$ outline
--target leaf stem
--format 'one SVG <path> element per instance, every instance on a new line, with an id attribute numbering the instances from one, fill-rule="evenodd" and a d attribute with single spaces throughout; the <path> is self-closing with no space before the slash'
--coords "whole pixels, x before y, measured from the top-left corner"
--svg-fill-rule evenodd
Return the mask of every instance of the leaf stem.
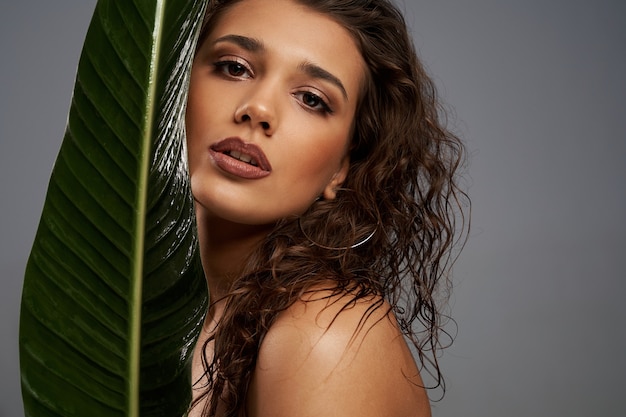
<path id="1" fill-rule="evenodd" d="M 129 355 L 128 402 L 128 417 L 140 417 L 140 356 L 141 348 L 142 296 L 143 272 L 145 256 L 145 230 L 147 210 L 147 193 L 148 187 L 152 140 L 156 114 L 158 109 L 157 94 L 157 81 L 163 31 L 163 20 L 166 0 L 156 0 L 155 5 L 155 23 L 152 35 L 152 46 L 148 79 L 148 88 L 142 141 L 143 141 L 139 164 L 136 220 L 135 261 L 133 271 L 134 275 L 130 309 L 131 317 L 129 337 L 130 350 Z"/>

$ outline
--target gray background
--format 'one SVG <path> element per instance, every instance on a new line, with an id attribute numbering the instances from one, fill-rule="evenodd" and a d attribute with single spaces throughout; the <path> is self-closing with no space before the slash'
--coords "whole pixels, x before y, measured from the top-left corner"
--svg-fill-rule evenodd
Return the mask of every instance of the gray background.
<path id="1" fill-rule="evenodd" d="M 524 1 L 405 1 L 406 14 L 418 47 L 447 104 L 454 109 L 450 125 L 465 139 L 472 154 L 467 179 L 473 203 L 472 235 L 455 269 L 452 312 L 459 325 L 455 344 L 441 358 L 449 389 L 444 399 L 434 405 L 433 416 L 626 416 L 626 329 L 625 276 L 623 262 L 626 255 L 626 44 L 626 3 L 619 1 L 538 0 Z M 0 9 L 1 150 L 0 155 L 0 273 L 3 281 L 0 304 L 0 417 L 22 416 L 17 345 L 19 306 L 23 271 L 37 226 L 50 173 L 63 134 L 80 49 L 95 0 L 37 0 L 2 2 Z"/>

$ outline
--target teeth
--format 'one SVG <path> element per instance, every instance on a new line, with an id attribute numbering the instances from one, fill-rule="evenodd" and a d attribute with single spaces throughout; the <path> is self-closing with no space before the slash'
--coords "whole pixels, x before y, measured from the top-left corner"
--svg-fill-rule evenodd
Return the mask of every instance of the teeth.
<path id="1" fill-rule="evenodd" d="M 250 164 L 254 166 L 257 166 L 257 164 L 250 155 L 246 154 L 242 154 L 241 152 L 232 150 L 234 151 L 229 151 L 229 156 L 230 156 L 243 162 Z"/>

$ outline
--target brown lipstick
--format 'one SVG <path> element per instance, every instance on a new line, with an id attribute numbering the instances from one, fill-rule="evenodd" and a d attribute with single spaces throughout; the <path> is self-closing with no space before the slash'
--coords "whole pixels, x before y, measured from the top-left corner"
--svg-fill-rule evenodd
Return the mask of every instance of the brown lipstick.
<path id="1" fill-rule="evenodd" d="M 222 140 L 210 146 L 209 151 L 217 166 L 224 171 L 230 174 L 241 178 L 250 179 L 259 179 L 265 177 L 270 174 L 272 168 L 267 158 L 261 149 L 257 145 L 250 143 L 246 143 L 241 139 L 237 137 L 231 137 Z"/>

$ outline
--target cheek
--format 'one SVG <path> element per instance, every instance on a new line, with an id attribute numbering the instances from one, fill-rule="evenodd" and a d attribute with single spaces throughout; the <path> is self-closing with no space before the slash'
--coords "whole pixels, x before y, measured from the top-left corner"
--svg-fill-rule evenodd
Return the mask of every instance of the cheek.
<path id="1" fill-rule="evenodd" d="M 211 100 L 207 100 L 206 97 L 212 96 L 205 86 L 201 83 L 191 81 L 189 90 L 185 118 L 188 131 L 195 132 L 202 128 L 207 122 L 206 120 L 213 114 L 213 110 L 211 107 Z"/>
<path id="2" fill-rule="evenodd" d="M 284 150 L 287 156 L 287 167 L 290 172 L 289 178 L 298 178 L 298 184 L 307 183 L 309 187 L 313 187 L 317 193 L 321 192 L 341 166 L 341 163 L 345 154 L 348 141 L 346 137 L 347 133 L 339 134 L 336 132 L 329 131 L 324 134 L 316 135 L 307 139 L 306 145 L 298 146 L 297 143 Z"/>
<path id="3" fill-rule="evenodd" d="M 199 99 L 200 93 L 194 90 L 198 88 L 190 88 L 185 115 L 185 124 L 187 145 L 190 152 L 200 141 L 199 137 L 202 130 L 201 125 L 204 118 L 205 110 L 202 101 Z"/>
<path id="4" fill-rule="evenodd" d="M 188 110 L 186 117 L 186 136 L 187 156 L 190 174 L 194 172 L 200 163 L 201 158 L 203 154 L 203 147 L 201 138 L 202 136 L 201 129 L 199 129 L 194 117 Z"/>
<path id="5" fill-rule="evenodd" d="M 223 92 L 216 89 L 215 84 L 211 80 L 208 75 L 203 73 L 207 69 L 192 69 L 192 71 L 189 88 L 185 118 L 188 131 L 195 133 L 202 131 L 212 124 L 211 119 L 219 117 L 216 112 L 221 109 L 223 112 L 223 106 L 219 105 L 222 101 L 215 98 L 218 97 L 226 97 Z"/>
<path id="6" fill-rule="evenodd" d="M 208 156 L 208 146 L 211 139 L 214 135 L 212 133 L 215 129 L 218 120 L 226 117 L 224 106 L 217 105 L 215 101 L 207 98 L 217 96 L 214 92 L 209 91 L 209 87 L 206 82 L 194 82 L 192 77 L 187 103 L 185 118 L 186 141 L 190 166 L 190 170 L 193 171 L 199 161 L 205 160 Z"/>

